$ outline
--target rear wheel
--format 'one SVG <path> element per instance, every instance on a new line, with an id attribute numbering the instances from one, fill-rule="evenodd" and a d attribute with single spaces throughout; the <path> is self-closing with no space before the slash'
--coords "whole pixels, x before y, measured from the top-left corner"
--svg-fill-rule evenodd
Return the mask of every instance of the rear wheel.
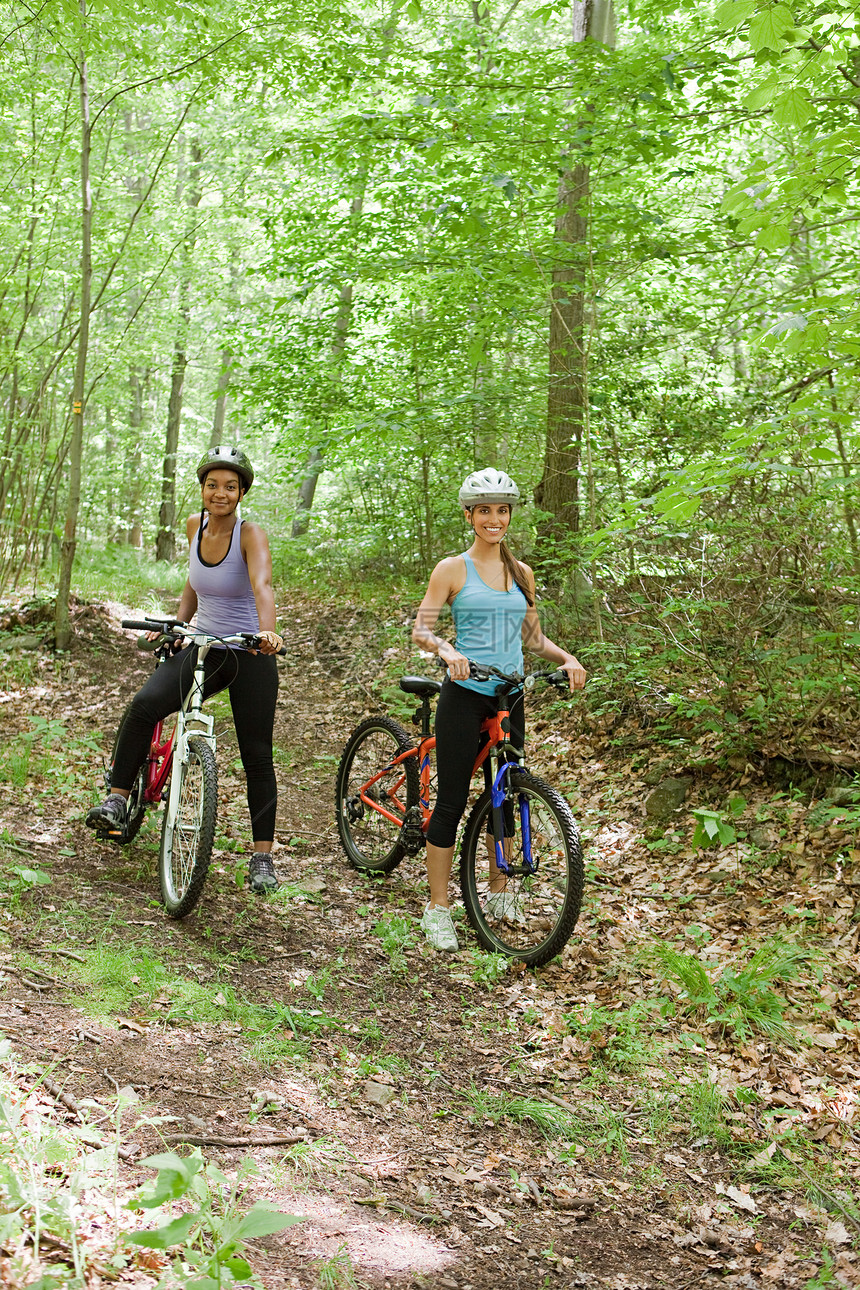
<path id="1" fill-rule="evenodd" d="M 163 902 L 169 915 L 175 918 L 185 917 L 197 905 L 208 871 L 214 842 L 217 810 L 217 774 L 214 754 L 209 744 L 203 738 L 193 737 L 188 740 L 188 764 L 180 765 L 174 756 L 173 775 L 182 776 L 175 818 L 171 818 L 169 801 L 164 815 L 159 858 L 159 872 Z"/>
<path id="2" fill-rule="evenodd" d="M 493 822 L 491 791 L 483 792 L 466 823 L 461 852 L 460 880 L 466 913 L 481 943 L 491 951 L 507 955 L 535 967 L 546 963 L 561 951 L 575 927 L 582 901 L 584 873 L 578 829 L 567 804 L 557 791 L 526 771 L 512 770 L 509 777 L 506 835 L 504 857 L 510 871 L 505 877 L 491 858 L 495 840 L 487 833 Z"/>
<path id="3" fill-rule="evenodd" d="M 401 824 L 408 811 L 418 808 L 419 784 L 417 761 L 415 755 L 394 766 L 394 759 L 415 746 L 408 732 L 392 718 L 378 717 L 367 720 L 356 728 L 346 745 L 340 760 L 336 782 L 336 821 L 341 843 L 351 864 L 357 869 L 384 874 L 390 873 L 400 862 L 406 852 L 401 835 Z"/>

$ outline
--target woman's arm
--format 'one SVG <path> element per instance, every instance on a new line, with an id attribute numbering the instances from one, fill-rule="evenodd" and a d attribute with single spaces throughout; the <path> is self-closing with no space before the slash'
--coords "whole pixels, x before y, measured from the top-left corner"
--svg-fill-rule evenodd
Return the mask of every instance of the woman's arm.
<path id="1" fill-rule="evenodd" d="M 247 522 L 242 524 L 241 545 L 242 553 L 247 565 L 256 605 L 262 639 L 260 649 L 263 654 L 275 654 L 282 644 L 276 628 L 276 608 L 272 580 L 272 568 L 271 555 L 267 535 L 258 524 Z"/>
<path id="2" fill-rule="evenodd" d="M 586 672 L 575 656 L 564 650 L 547 638 L 543 633 L 536 608 L 533 604 L 528 607 L 523 624 L 522 637 L 524 646 L 548 661 L 559 665 L 560 669 L 567 673 L 571 690 L 583 688 L 586 680 Z M 533 572 L 529 566 L 521 563 L 521 567 L 526 577 L 533 602 L 535 598 L 535 582 Z"/>
<path id="3" fill-rule="evenodd" d="M 439 656 L 448 665 L 449 674 L 453 680 L 463 680 L 469 677 L 468 660 L 447 640 L 436 635 L 433 630 L 443 606 L 451 601 L 463 585 L 460 557 L 448 557 L 437 564 L 431 575 L 427 590 L 418 609 L 412 633 L 412 639 L 419 647 Z"/>
<path id="4" fill-rule="evenodd" d="M 186 580 L 179 602 L 177 610 L 177 619 L 184 624 L 190 624 L 197 609 L 198 605 L 198 599 L 196 594 L 190 584 L 190 580 Z"/>

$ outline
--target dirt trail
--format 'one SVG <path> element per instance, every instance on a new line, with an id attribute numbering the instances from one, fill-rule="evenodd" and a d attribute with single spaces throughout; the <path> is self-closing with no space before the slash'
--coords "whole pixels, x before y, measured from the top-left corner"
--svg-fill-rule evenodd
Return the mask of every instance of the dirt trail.
<path id="1" fill-rule="evenodd" d="M 52 877 L 8 912 L 9 970 L 0 998 L 0 1025 L 29 1060 L 54 1063 L 54 1079 L 76 1098 L 107 1098 L 130 1084 L 149 1114 L 174 1117 L 159 1128 L 130 1126 L 126 1144 L 141 1157 L 162 1147 L 163 1136 L 205 1141 L 204 1151 L 229 1169 L 250 1153 L 262 1171 L 253 1191 L 306 1221 L 254 1245 L 253 1263 L 269 1290 L 320 1285 L 320 1261 L 347 1258 L 359 1285 L 479 1290 L 515 1287 L 804 1287 L 816 1271 L 828 1215 L 811 1207 L 796 1186 L 780 1187 L 745 1171 L 725 1123 L 720 1133 L 694 1132 L 681 1110 L 683 1089 L 709 1071 L 715 1084 L 744 1060 L 775 1087 L 804 1072 L 793 1055 L 752 1039 L 743 1055 L 705 1033 L 685 1051 L 653 1011 L 627 1015 L 625 1058 L 612 1015 L 646 998 L 650 982 L 634 954 L 637 942 L 665 937 L 680 896 L 694 891 L 696 924 L 721 929 L 772 917 L 773 883 L 726 894 L 725 874 L 691 858 L 678 893 L 642 842 L 642 783 L 610 764 L 606 742 L 535 720 L 535 740 L 549 777 L 575 777 L 594 867 L 586 911 L 563 958 L 537 974 L 509 971 L 495 981 L 473 941 L 455 958 L 434 956 L 410 929 L 424 902 L 419 866 L 411 860 L 381 885 L 348 870 L 332 822 L 333 772 L 350 726 L 372 709 L 374 615 L 300 603 L 293 608 L 276 729 L 281 791 L 277 864 L 287 890 L 273 902 L 254 901 L 236 882 L 248 852 L 244 798 L 227 707 L 219 708 L 220 848 L 198 912 L 180 925 L 166 920 L 157 903 L 154 818 L 128 850 L 103 847 L 82 827 L 83 802 L 93 800 L 98 758 L 74 742 L 94 733 L 109 747 L 115 713 L 149 668 L 100 608 L 80 609 L 72 661 L 62 675 L 46 663 L 34 683 L 2 693 L 8 740 L 36 714 L 61 723 L 82 764 L 79 782 L 60 791 L 42 783 L 8 791 L 0 807 L 0 830 Z M 89 1016 L 82 993 L 66 989 L 64 954 L 132 942 L 141 958 L 181 964 L 190 985 L 221 988 L 225 1016 L 204 1023 L 183 1019 L 174 998 L 141 999 L 139 1010 L 109 1021 Z M 230 1011 L 228 995 L 292 1009 L 268 1042 L 295 1042 L 292 1057 L 267 1064 L 263 1039 L 255 1055 Z M 316 1146 L 300 1169 L 281 1146 L 226 1147 L 223 1140 L 287 1137 L 300 1131 Z M 577 1128 L 567 1141 L 530 1115 L 530 1098 Z M 837 1241 L 834 1284 L 858 1285 L 853 1255 Z M 45 966 L 38 985 L 13 966 L 22 953 Z M 574 1018 L 587 1014 L 605 1021 L 578 1031 Z M 856 1162 L 853 1131 L 839 1145 Z M 415 668 L 404 644 L 403 669 Z M 751 1132 L 741 1109 L 737 1128 Z"/>

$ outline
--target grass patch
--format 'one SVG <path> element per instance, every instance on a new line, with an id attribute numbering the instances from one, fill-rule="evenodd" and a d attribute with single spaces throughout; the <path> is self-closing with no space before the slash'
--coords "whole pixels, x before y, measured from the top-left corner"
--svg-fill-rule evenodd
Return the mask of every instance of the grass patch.
<path id="1" fill-rule="evenodd" d="M 538 1099 L 504 1093 L 493 1093 L 474 1085 L 463 1094 L 471 1109 L 470 1119 L 474 1121 L 497 1123 L 504 1118 L 515 1124 L 527 1123 L 534 1126 L 543 1137 L 573 1141 L 576 1136 L 575 1117 L 571 1112 L 554 1104 Z"/>
<path id="2" fill-rule="evenodd" d="M 226 983 L 201 984 L 146 953 L 137 945 L 126 948 L 102 943 L 89 948 L 84 963 L 69 962 L 67 972 L 84 991 L 74 996 L 74 1002 L 91 1016 L 109 1018 L 119 1015 L 132 1015 L 148 1021 L 158 1020 L 180 1025 L 227 1025 L 241 1034 L 251 1054 L 264 1064 L 307 1056 L 312 1036 L 331 1029 L 343 1029 L 342 1021 L 317 1009 L 306 1010 L 277 1003 L 263 1005 L 247 1000 Z"/>
<path id="3" fill-rule="evenodd" d="M 683 953 L 669 946 L 655 947 L 653 957 L 664 980 L 677 990 L 677 1000 L 664 1006 L 664 1015 L 672 1015 L 676 1012 L 695 1017 L 739 1041 L 748 1040 L 755 1031 L 789 1044 L 797 1043 L 793 1028 L 783 1015 L 790 1005 L 785 997 L 774 988 L 774 982 L 786 982 L 798 978 L 811 956 L 810 950 L 779 938 L 772 938 L 759 947 L 746 963 L 719 968 L 717 964 L 705 961 L 696 955 Z"/>
<path id="4" fill-rule="evenodd" d="M 406 951 L 417 946 L 417 939 L 414 920 L 402 915 L 390 915 L 377 920 L 373 927 L 373 933 L 380 938 L 382 948 L 389 959 L 392 971 L 397 974 L 404 974 L 408 969 Z"/>
<path id="5" fill-rule="evenodd" d="M 80 600 L 117 600 L 117 588 L 122 588 L 122 601 L 144 615 L 158 616 L 167 612 L 172 614 L 187 576 L 187 562 L 157 562 L 143 551 L 126 545 L 98 545 L 88 543 L 80 546 L 75 571 L 75 591 Z"/>
<path id="6" fill-rule="evenodd" d="M 584 1004 L 564 1016 L 572 1035 L 588 1044 L 594 1061 L 610 1070 L 623 1071 L 638 1068 L 654 1060 L 653 1026 L 647 1024 L 654 1011 L 654 1005 L 638 1002 L 626 1009 L 612 1010 L 593 1004 Z"/>
<path id="7" fill-rule="evenodd" d="M 95 735 L 73 735 L 62 721 L 30 714 L 29 728 L 8 738 L 0 752 L 0 777 L 12 788 L 23 789 L 32 782 L 40 789 L 45 780 L 49 782 L 52 798 L 58 792 L 78 791 L 89 787 L 89 776 L 81 774 L 81 768 L 88 766 L 93 757 L 102 753 L 101 742 Z"/>

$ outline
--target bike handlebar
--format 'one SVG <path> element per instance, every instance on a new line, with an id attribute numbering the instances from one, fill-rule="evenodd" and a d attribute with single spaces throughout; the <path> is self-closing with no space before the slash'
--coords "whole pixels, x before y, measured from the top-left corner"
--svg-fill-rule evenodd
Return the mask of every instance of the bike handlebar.
<path id="1" fill-rule="evenodd" d="M 470 678 L 480 681 L 484 681 L 494 677 L 504 682 L 504 688 L 512 690 L 518 687 L 531 688 L 539 680 L 544 680 L 557 688 L 568 690 L 569 684 L 567 673 L 560 669 L 548 669 L 527 674 L 513 673 L 506 673 L 492 665 L 483 665 L 469 659 Z M 438 665 L 443 668 L 448 667 L 442 658 L 437 656 Z"/>
<path id="2" fill-rule="evenodd" d="M 258 634 L 245 632 L 222 636 L 203 631 L 176 619 L 161 619 L 147 618 L 143 621 L 135 620 L 122 620 L 120 625 L 123 629 L 160 633 L 161 639 L 149 640 L 144 637 L 139 637 L 137 643 L 139 649 L 154 652 L 162 646 L 166 640 L 177 641 L 185 637 L 199 644 L 208 643 L 216 643 L 228 646 L 236 645 L 251 649 L 260 648 L 261 638 Z M 277 653 L 283 655 L 288 651 L 282 647 Z"/>

